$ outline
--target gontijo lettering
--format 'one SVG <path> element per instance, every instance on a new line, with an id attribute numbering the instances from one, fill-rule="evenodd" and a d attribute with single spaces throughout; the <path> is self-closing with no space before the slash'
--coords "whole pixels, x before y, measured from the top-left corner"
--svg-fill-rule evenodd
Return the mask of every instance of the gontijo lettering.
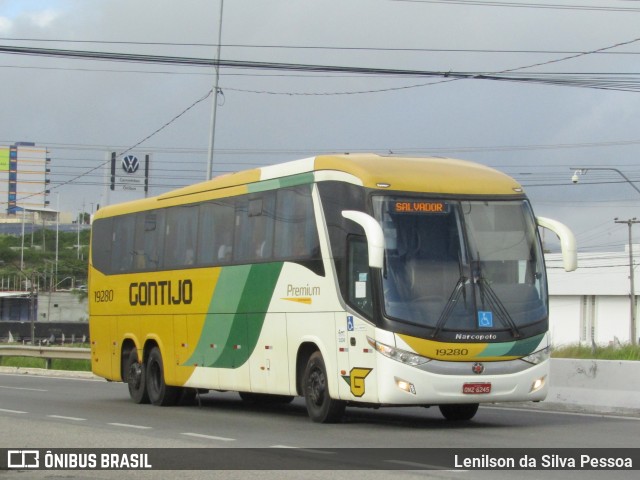
<path id="1" fill-rule="evenodd" d="M 167 305 L 191 304 L 193 296 L 193 284 L 189 278 L 184 280 L 179 280 L 176 284 L 170 280 L 147 282 L 134 282 L 130 284 L 129 291 L 129 302 L 131 306 L 144 306 Z"/>

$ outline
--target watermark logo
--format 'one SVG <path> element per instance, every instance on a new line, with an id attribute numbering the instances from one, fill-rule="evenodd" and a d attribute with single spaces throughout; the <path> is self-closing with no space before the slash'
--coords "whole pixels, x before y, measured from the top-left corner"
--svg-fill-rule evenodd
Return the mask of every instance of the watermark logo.
<path id="1" fill-rule="evenodd" d="M 37 450 L 8 450 L 7 455 L 7 468 L 24 469 L 36 469 L 40 467 L 40 452 Z"/>

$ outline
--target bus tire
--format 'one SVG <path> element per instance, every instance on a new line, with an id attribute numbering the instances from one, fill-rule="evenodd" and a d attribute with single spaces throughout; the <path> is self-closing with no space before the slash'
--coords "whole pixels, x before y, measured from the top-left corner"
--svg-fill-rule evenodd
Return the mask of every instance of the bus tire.
<path id="1" fill-rule="evenodd" d="M 137 404 L 149 404 L 149 398 L 147 390 L 145 366 L 138 362 L 138 357 L 136 349 L 134 347 L 129 353 L 123 370 L 125 377 L 123 380 L 127 383 L 130 396 L 133 401 Z"/>
<path id="2" fill-rule="evenodd" d="M 344 413 L 346 405 L 346 401 L 336 400 L 331 398 L 328 386 L 327 375 L 324 361 L 320 352 L 316 351 L 310 356 L 305 369 L 303 379 L 303 390 L 306 406 L 309 416 L 314 422 L 321 423 L 335 423 L 340 421 Z"/>
<path id="3" fill-rule="evenodd" d="M 152 404 L 158 406 L 171 406 L 177 403 L 180 392 L 180 388 L 166 385 L 164 378 L 163 361 L 159 348 L 156 346 L 151 349 L 146 364 L 146 382 L 149 399 Z"/>
<path id="4" fill-rule="evenodd" d="M 478 410 L 479 404 L 475 403 L 476 404 L 443 404 L 438 406 L 442 414 L 447 420 L 454 421 L 465 421 L 470 420 L 474 417 Z"/>

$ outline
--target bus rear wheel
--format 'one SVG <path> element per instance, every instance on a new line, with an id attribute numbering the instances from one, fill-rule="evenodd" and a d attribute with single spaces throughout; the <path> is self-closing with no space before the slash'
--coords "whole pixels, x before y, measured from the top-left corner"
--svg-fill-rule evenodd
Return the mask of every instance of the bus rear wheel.
<path id="1" fill-rule="evenodd" d="M 303 377 L 303 391 L 308 414 L 313 421 L 319 423 L 334 423 L 340 421 L 345 411 L 346 402 L 330 398 L 325 365 L 321 353 L 317 351 L 310 356 Z"/>
<path id="2" fill-rule="evenodd" d="M 123 369 L 124 375 L 123 380 L 127 383 L 130 396 L 133 401 L 138 404 L 145 404 L 149 403 L 149 398 L 147 390 L 145 370 L 144 365 L 138 362 L 138 357 L 136 349 L 134 347 L 129 353 Z"/>
<path id="3" fill-rule="evenodd" d="M 146 383 L 150 402 L 154 405 L 161 406 L 171 406 L 177 403 L 181 389 L 178 387 L 174 387 L 166 385 L 164 378 L 163 362 L 159 347 L 153 347 L 150 352 L 146 364 Z"/>
<path id="4" fill-rule="evenodd" d="M 480 405 L 476 403 L 474 404 L 443 404 L 439 406 L 439 408 L 442 414 L 447 420 L 454 421 L 466 421 L 472 419 L 475 415 Z"/>

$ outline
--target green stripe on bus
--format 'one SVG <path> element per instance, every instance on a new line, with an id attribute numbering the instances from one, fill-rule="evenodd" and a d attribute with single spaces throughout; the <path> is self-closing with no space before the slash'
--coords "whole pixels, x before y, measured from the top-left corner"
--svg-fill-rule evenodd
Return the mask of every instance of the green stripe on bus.
<path id="1" fill-rule="evenodd" d="M 517 356 L 522 357 L 534 352 L 542 340 L 545 334 L 541 334 L 536 336 L 522 340 L 511 342 L 507 342 L 491 344 L 487 344 L 486 348 L 482 352 L 479 357 Z"/>
<path id="2" fill-rule="evenodd" d="M 539 335 L 526 339 L 515 342 L 515 344 L 511 350 L 506 355 L 512 356 L 516 356 L 520 357 L 528 355 L 538 350 L 541 342 L 545 335 L 544 333 Z"/>
<path id="3" fill-rule="evenodd" d="M 311 171 L 306 173 L 298 174 L 276 179 L 267 180 L 254 183 L 248 185 L 248 192 L 253 193 L 277 189 L 280 188 L 290 187 L 313 183 L 314 179 L 314 175 Z"/>
<path id="4" fill-rule="evenodd" d="M 223 368 L 238 368 L 246 362 L 255 349 L 274 290 L 282 268 L 282 262 L 228 267 L 222 269 L 212 300 L 197 346 L 192 356 L 184 365 L 194 365 Z"/>

